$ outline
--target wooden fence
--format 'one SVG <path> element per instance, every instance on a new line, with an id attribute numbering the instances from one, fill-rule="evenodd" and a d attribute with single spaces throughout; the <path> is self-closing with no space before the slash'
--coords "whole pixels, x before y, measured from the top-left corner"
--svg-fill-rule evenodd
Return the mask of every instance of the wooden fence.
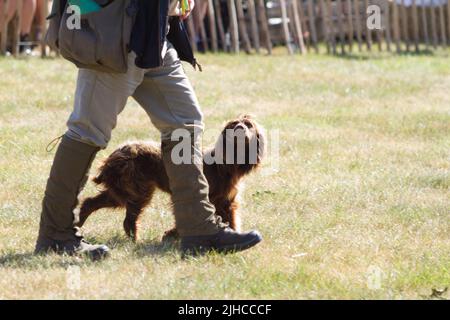
<path id="1" fill-rule="evenodd" d="M 219 49 L 231 52 L 260 52 L 263 47 L 270 53 L 273 43 L 284 44 L 290 54 L 298 53 L 319 52 L 321 47 L 325 48 L 328 53 L 346 53 L 355 50 L 382 50 L 403 52 L 450 46 L 450 7 L 448 1 L 434 0 L 435 6 L 421 6 L 422 2 L 428 3 L 433 1 L 413 0 L 280 0 L 275 1 L 253 0 L 196 0 L 199 9 L 187 22 L 194 48 L 214 52 Z M 224 23 L 224 15 L 229 23 Z M 325 46 L 318 46 L 323 42 Z"/>
<path id="2" fill-rule="evenodd" d="M 196 8 L 186 22 L 192 45 L 195 51 L 227 52 L 236 53 L 243 51 L 247 53 L 271 53 L 273 45 L 284 45 L 290 54 L 314 52 L 319 53 L 323 47 L 329 54 L 341 54 L 354 51 L 372 50 L 406 52 L 450 46 L 450 1 L 434 0 L 426 1 L 418 0 L 247 0 L 196 0 Z M 13 48 L 12 53 L 16 55 L 19 42 L 20 10 L 18 10 L 14 19 L 9 25 L 0 25 L 0 53 L 5 53 L 8 34 Z M 421 6 L 422 2 L 434 2 L 440 5 L 430 6 Z M 42 43 L 41 50 L 43 57 L 48 53 L 48 49 Z M 45 31 L 46 20 L 39 21 L 41 31 Z M 45 17 L 49 10 L 45 5 L 40 16 Z M 17 0 L 20 7 L 23 0 Z M 0 0 L 7 4 L 9 0 Z"/>

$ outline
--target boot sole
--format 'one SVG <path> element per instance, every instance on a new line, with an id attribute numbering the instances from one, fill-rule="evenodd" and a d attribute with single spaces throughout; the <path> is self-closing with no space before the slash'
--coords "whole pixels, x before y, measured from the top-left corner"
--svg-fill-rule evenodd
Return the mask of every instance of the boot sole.
<path id="1" fill-rule="evenodd" d="M 249 249 L 262 241 L 262 238 L 260 237 L 255 237 L 255 238 L 246 243 L 239 245 L 226 246 L 224 247 L 215 249 L 216 252 L 221 253 L 230 253 L 242 251 Z"/>
<path id="2" fill-rule="evenodd" d="M 259 236 L 254 238 L 251 240 L 245 243 L 237 245 L 233 245 L 225 246 L 218 248 L 214 247 L 210 247 L 190 248 L 182 249 L 182 258 L 185 258 L 189 256 L 198 256 L 206 254 L 210 252 L 216 252 L 222 254 L 236 253 L 242 251 L 249 249 L 253 247 L 262 241 L 262 237 Z"/>

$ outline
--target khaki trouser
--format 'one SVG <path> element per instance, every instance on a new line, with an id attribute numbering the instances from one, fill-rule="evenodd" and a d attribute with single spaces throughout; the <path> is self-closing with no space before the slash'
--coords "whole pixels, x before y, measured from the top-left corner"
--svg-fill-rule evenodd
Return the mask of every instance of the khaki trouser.
<path id="1" fill-rule="evenodd" d="M 168 138 L 173 130 L 197 123 L 202 124 L 202 115 L 197 98 L 190 82 L 185 74 L 175 49 L 169 44 L 163 60 L 163 67 L 151 69 L 143 69 L 136 67 L 134 62 L 135 54 L 131 52 L 128 58 L 128 72 L 124 74 L 99 72 L 94 70 L 84 69 L 79 70 L 75 100 L 74 109 L 68 121 L 68 130 L 67 134 L 70 138 L 98 147 L 105 148 L 110 140 L 112 131 L 116 125 L 117 117 L 123 110 L 129 97 L 133 97 L 145 110 L 153 123 L 162 134 L 163 138 Z"/>
<path id="2" fill-rule="evenodd" d="M 189 164 L 175 165 L 171 163 L 170 152 L 175 143 L 170 141 L 171 133 L 177 129 L 184 128 L 192 131 L 194 127 L 203 129 L 202 116 L 197 98 L 190 82 L 185 74 L 177 53 L 169 43 L 163 59 L 164 63 L 162 67 L 147 70 L 136 67 L 134 61 L 135 53 L 129 53 L 128 70 L 125 74 L 107 73 L 84 69 L 80 69 L 78 77 L 74 109 L 67 123 L 68 127 L 67 136 L 71 139 L 97 147 L 105 148 L 110 140 L 112 131 L 116 125 L 117 117 L 124 108 L 128 98 L 133 97 L 145 110 L 153 123 L 161 133 L 163 145 L 163 157 L 172 193 L 177 228 L 180 235 L 202 235 L 213 234 L 218 231 L 215 221 L 215 209 L 208 199 L 208 185 L 200 164 Z M 202 147 L 198 140 L 191 146 L 197 151 Z M 190 197 L 185 196 L 190 193 Z"/>

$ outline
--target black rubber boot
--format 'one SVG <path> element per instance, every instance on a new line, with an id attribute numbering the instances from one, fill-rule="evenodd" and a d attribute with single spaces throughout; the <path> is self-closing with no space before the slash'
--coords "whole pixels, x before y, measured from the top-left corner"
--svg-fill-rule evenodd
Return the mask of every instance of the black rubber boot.
<path id="1" fill-rule="evenodd" d="M 219 227 L 216 223 L 215 208 L 209 199 L 209 186 L 203 171 L 203 165 L 200 138 L 192 133 L 190 142 L 191 156 L 189 163 L 175 164 L 172 158 L 172 152 L 179 143 L 179 141 L 163 140 L 162 145 L 162 154 L 165 168 L 169 181 L 177 231 L 181 236 L 200 235 L 208 235 L 215 234 L 219 231 Z"/>
<path id="2" fill-rule="evenodd" d="M 212 251 L 220 253 L 232 253 L 245 250 L 250 248 L 262 241 L 262 236 L 256 231 L 252 231 L 245 233 L 239 233 L 230 228 L 227 227 L 222 229 L 215 235 L 201 236 L 187 236 L 181 238 L 181 249 L 183 256 L 203 254 Z"/>
<path id="3" fill-rule="evenodd" d="M 86 254 L 95 259 L 106 257 L 110 250 L 105 245 L 91 245 L 84 241 L 78 229 L 74 226 L 75 220 L 73 211 L 78 203 L 78 196 L 85 184 L 88 178 L 88 173 L 91 165 L 99 148 L 88 145 L 63 136 L 61 143 L 56 153 L 47 184 L 43 201 L 39 234 L 36 245 L 35 253 L 45 253 L 51 251 L 61 254 L 65 253 L 70 255 L 79 254 Z"/>
<path id="4" fill-rule="evenodd" d="M 203 172 L 203 163 L 200 140 L 202 136 L 191 133 L 191 159 L 190 163 L 174 164 L 172 152 L 179 142 L 167 140 L 163 141 L 162 145 L 163 161 L 169 180 L 176 223 L 176 232 L 181 236 L 181 249 L 183 256 L 201 254 L 211 251 L 226 253 L 241 251 L 251 248 L 262 240 L 261 235 L 255 231 L 244 233 L 236 232 L 222 223 L 220 218 L 215 213 L 215 208 L 209 200 L 209 186 Z"/>

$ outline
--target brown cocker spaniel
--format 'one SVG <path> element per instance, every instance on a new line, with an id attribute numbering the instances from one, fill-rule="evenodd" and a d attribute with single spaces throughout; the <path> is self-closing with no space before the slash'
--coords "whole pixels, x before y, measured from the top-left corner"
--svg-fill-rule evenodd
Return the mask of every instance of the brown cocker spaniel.
<path id="1" fill-rule="evenodd" d="M 103 188 L 98 195 L 84 200 L 80 208 L 80 217 L 77 226 L 81 227 L 92 213 L 102 208 L 126 208 L 126 217 L 123 224 L 126 234 L 134 240 L 138 240 L 139 221 L 145 207 L 148 206 L 156 189 L 170 193 L 169 183 L 164 166 L 160 148 L 150 143 L 138 142 L 124 145 L 113 152 L 104 162 L 100 168 L 98 176 L 92 180 Z M 238 186 L 242 178 L 256 169 L 260 164 L 265 151 L 265 138 L 261 127 L 248 114 L 227 122 L 215 145 L 203 153 L 204 159 L 203 170 L 209 184 L 209 199 L 215 206 L 217 215 L 221 217 L 223 222 L 228 223 L 230 227 L 236 230 L 240 230 L 240 218 L 237 210 L 239 205 L 237 201 L 239 190 Z M 165 237 L 177 237 L 177 232 L 175 228 L 165 233 Z M 216 161 L 206 161 L 212 158 Z"/>

